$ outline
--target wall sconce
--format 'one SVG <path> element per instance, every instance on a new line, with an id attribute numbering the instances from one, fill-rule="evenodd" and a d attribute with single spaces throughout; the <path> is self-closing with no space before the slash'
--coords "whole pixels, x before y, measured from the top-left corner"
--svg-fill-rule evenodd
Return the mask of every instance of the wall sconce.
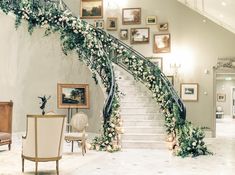
<path id="1" fill-rule="evenodd" d="M 181 64 L 173 63 L 174 64 L 170 64 L 170 67 L 173 71 L 174 76 L 177 77 L 178 75 L 178 71 L 180 67 L 181 69 Z"/>

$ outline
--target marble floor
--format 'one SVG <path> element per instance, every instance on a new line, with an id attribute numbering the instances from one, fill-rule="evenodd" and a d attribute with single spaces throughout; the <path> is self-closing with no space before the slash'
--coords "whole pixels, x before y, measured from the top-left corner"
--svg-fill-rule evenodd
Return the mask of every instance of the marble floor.
<path id="1" fill-rule="evenodd" d="M 113 153 L 90 151 L 83 157 L 80 150 L 76 148 L 74 153 L 70 153 L 70 146 L 65 142 L 64 149 L 64 154 L 62 159 L 60 162 L 60 174 L 63 175 L 154 175 L 158 174 L 165 175 L 233 175 L 235 171 L 235 120 L 229 119 L 219 119 L 217 122 L 217 138 L 207 138 L 206 141 L 210 150 L 214 152 L 214 156 L 202 156 L 195 158 L 182 158 L 173 156 L 171 152 L 166 149 L 158 150 L 136 149 L 126 149 L 119 152 Z M 7 151 L 7 147 L 3 146 L 0 147 L 0 175 L 21 175 L 21 158 L 20 156 L 21 152 L 21 134 L 18 133 L 14 135 L 14 143 L 11 151 Z M 49 162 L 47 163 L 40 163 L 39 166 L 40 175 L 50 175 L 55 174 L 55 162 Z M 25 163 L 25 175 L 29 175 L 34 174 L 34 163 L 27 161 Z"/>

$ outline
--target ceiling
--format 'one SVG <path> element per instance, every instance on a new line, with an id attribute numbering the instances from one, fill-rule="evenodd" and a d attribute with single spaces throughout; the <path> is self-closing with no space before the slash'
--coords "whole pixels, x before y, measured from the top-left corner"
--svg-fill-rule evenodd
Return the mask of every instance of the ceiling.
<path id="1" fill-rule="evenodd" d="M 228 30 L 234 33 L 235 33 L 235 0 L 177 0 L 180 2 L 191 8 L 206 17 L 218 24 L 222 26 Z M 206 20 L 203 21 L 206 22 Z"/>

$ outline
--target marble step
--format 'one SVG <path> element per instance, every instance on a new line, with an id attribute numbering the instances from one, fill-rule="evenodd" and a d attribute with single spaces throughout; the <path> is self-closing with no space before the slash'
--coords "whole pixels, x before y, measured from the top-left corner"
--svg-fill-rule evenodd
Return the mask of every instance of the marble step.
<path id="1" fill-rule="evenodd" d="M 135 108 L 137 107 L 132 107 L 126 108 L 128 107 L 122 107 L 121 109 L 121 113 L 125 113 L 127 114 L 132 113 L 130 114 L 135 113 L 139 113 L 137 114 L 142 113 L 158 113 L 158 108 L 150 107 L 143 107 Z"/>
<path id="2" fill-rule="evenodd" d="M 150 98 L 153 96 L 151 96 L 145 92 L 140 92 L 142 91 L 136 92 L 132 91 L 132 92 L 121 91 L 120 89 L 120 92 L 122 92 L 124 98 L 127 97 L 146 97 Z"/>
<path id="3" fill-rule="evenodd" d="M 143 102 L 146 103 L 144 102 L 154 103 L 154 99 L 151 97 L 140 97 L 136 96 L 130 97 L 123 96 L 120 98 L 121 102 Z"/>
<path id="4" fill-rule="evenodd" d="M 153 127 L 158 126 L 164 126 L 164 120 L 124 120 L 123 123 L 123 127 L 134 126 L 146 126 L 148 127 L 155 126 Z"/>
<path id="5" fill-rule="evenodd" d="M 132 133 L 134 134 L 123 134 L 122 137 L 123 140 L 130 140 L 134 141 L 136 140 L 151 141 L 164 141 L 166 138 L 165 134 L 148 134 L 150 133 L 145 134 L 141 133 L 142 134 L 136 133 Z"/>
<path id="6" fill-rule="evenodd" d="M 158 109 L 159 112 L 159 107 L 156 105 L 155 104 L 146 102 L 147 103 L 139 102 L 134 103 L 132 102 L 122 102 L 120 103 L 121 107 L 127 107 L 125 108 L 134 107 L 150 107 Z"/>
<path id="7" fill-rule="evenodd" d="M 122 148 L 131 149 L 167 149 L 166 143 L 163 141 L 153 141 L 137 140 L 123 140 L 122 143 Z"/>
<path id="8" fill-rule="evenodd" d="M 162 114 L 158 113 L 151 113 L 145 114 L 147 113 L 143 114 L 132 114 L 122 113 L 122 112 L 120 113 L 122 118 L 124 121 L 127 120 L 162 120 L 163 116 L 162 118 Z"/>
<path id="9" fill-rule="evenodd" d="M 127 126 L 129 127 L 123 127 L 124 131 L 124 134 L 137 133 L 142 134 L 140 133 L 151 134 L 163 134 L 165 130 L 164 131 L 164 127 L 156 126 L 152 127 L 142 126 L 133 126 L 135 127 L 131 126 L 133 127 Z"/>

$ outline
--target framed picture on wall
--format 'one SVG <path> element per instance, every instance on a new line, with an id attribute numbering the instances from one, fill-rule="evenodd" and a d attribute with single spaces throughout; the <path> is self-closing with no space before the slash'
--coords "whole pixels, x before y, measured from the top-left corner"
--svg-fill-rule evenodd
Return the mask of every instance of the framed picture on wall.
<path id="1" fill-rule="evenodd" d="M 146 24 L 149 25 L 153 25 L 157 24 L 157 17 L 155 16 L 147 16 L 146 19 Z"/>
<path id="2" fill-rule="evenodd" d="M 160 23 L 159 26 L 159 31 L 168 31 L 168 23 Z"/>
<path id="3" fill-rule="evenodd" d="M 222 93 L 218 93 L 217 96 L 217 102 L 225 102 L 226 100 L 226 94 Z"/>
<path id="4" fill-rule="evenodd" d="M 148 59 L 162 71 L 163 71 L 163 64 L 162 57 L 148 57 Z"/>
<path id="5" fill-rule="evenodd" d="M 174 76 L 172 75 L 166 77 L 168 78 L 168 79 L 173 86 L 174 86 Z"/>
<path id="6" fill-rule="evenodd" d="M 87 84 L 57 84 L 57 100 L 58 108 L 77 108 L 88 109 L 89 107 L 89 85 Z"/>
<path id="7" fill-rule="evenodd" d="M 166 53 L 170 52 L 171 46 L 171 41 L 170 34 L 156 34 L 154 35 L 154 39 L 153 52 L 156 53 Z"/>
<path id="8" fill-rule="evenodd" d="M 122 10 L 122 24 L 125 25 L 137 24 L 141 24 L 141 8 L 125 8 L 123 9 Z"/>
<path id="9" fill-rule="evenodd" d="M 127 40 L 129 35 L 128 32 L 129 34 L 128 29 L 120 29 L 120 39 L 123 40 Z"/>
<path id="10" fill-rule="evenodd" d="M 95 20 L 94 22 L 94 26 L 97 28 L 104 29 L 104 20 Z"/>
<path id="11" fill-rule="evenodd" d="M 80 4 L 81 10 L 80 14 L 81 12 L 80 18 L 85 19 L 91 19 L 102 18 L 103 16 L 103 0 L 81 0 L 81 6 Z"/>
<path id="12" fill-rule="evenodd" d="M 148 28 L 131 28 L 131 32 L 130 30 L 131 35 L 130 38 L 131 44 L 136 44 L 149 43 L 150 29 Z"/>
<path id="13" fill-rule="evenodd" d="M 198 92 L 199 87 L 198 83 L 181 83 L 180 86 L 180 95 L 183 101 L 198 101 Z"/>
<path id="14" fill-rule="evenodd" d="M 117 29 L 117 22 L 118 18 L 114 17 L 108 17 L 107 20 L 106 25 L 107 23 L 107 30 L 114 31 L 118 30 Z"/>

